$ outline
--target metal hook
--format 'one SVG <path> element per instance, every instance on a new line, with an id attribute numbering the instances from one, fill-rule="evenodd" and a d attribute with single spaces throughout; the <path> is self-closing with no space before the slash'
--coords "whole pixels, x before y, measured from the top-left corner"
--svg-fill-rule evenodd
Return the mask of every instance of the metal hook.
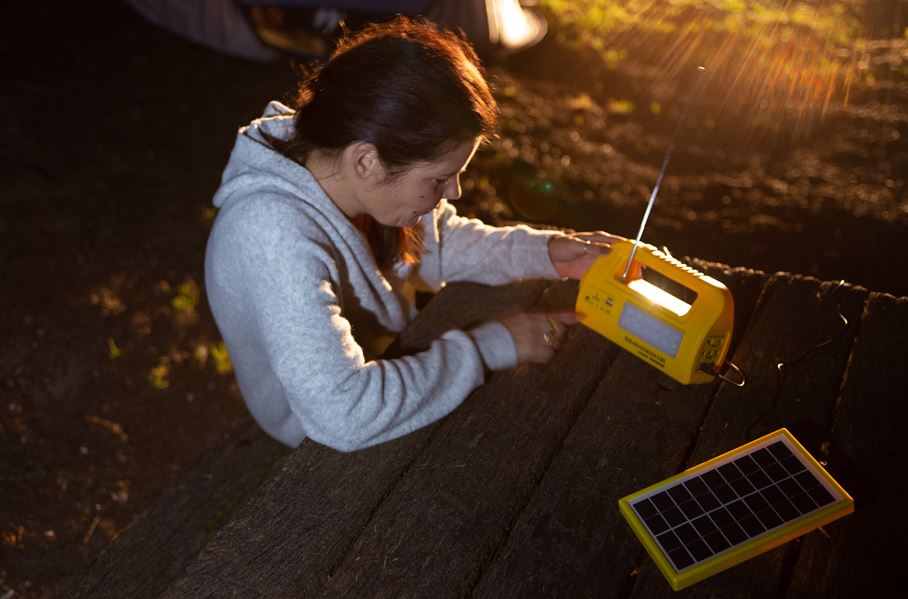
<path id="1" fill-rule="evenodd" d="M 738 387 L 743 387 L 746 382 L 746 378 L 742 370 L 736 365 L 730 361 L 726 361 L 727 366 L 735 370 L 740 378 L 740 381 L 735 381 L 716 371 L 716 376 L 721 380 Z"/>

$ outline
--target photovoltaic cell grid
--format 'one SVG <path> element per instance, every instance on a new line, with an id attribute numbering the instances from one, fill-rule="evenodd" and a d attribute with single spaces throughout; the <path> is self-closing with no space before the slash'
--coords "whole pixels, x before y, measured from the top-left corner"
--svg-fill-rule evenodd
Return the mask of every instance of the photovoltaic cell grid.
<path id="1" fill-rule="evenodd" d="M 777 441 L 698 473 L 694 476 L 632 503 L 632 507 L 678 572 L 744 543 L 761 534 L 791 522 L 837 500 L 820 480 L 782 440 Z"/>

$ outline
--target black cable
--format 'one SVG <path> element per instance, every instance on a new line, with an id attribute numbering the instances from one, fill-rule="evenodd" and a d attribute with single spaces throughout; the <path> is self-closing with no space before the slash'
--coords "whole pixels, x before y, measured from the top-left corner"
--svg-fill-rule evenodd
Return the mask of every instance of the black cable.
<path id="1" fill-rule="evenodd" d="M 834 297 L 836 304 L 836 312 L 843 325 L 841 329 L 831 337 L 809 348 L 796 358 L 786 362 L 777 362 L 776 367 L 778 375 L 776 390 L 772 401 L 768 409 L 759 415 L 748 427 L 745 432 L 745 440 L 750 440 L 752 429 L 762 420 L 776 410 L 785 383 L 786 369 L 802 361 L 808 356 L 814 352 L 833 343 L 846 332 L 849 322 L 841 310 L 841 303 L 838 296 L 839 289 L 844 285 L 845 281 L 841 279 L 832 289 L 824 292 L 819 291 L 816 293 L 817 299 L 822 300 L 830 294 Z"/>

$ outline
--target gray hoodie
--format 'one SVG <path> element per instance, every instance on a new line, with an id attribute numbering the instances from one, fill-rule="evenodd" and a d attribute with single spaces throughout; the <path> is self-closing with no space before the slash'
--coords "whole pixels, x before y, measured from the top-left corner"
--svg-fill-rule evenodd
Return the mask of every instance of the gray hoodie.
<path id="1" fill-rule="evenodd" d="M 521 278 L 556 277 L 546 246 L 551 234 L 524 226 L 497 228 L 459 216 L 445 200 L 421 219 L 425 251 L 417 267 L 400 262 L 384 272 L 377 267 L 364 237 L 329 198 L 307 169 L 272 149 L 263 134 L 285 140 L 293 133 L 292 110 L 272 101 L 261 118 L 240 130 L 213 204 L 220 208 L 208 241 L 205 264 L 206 288 L 210 305 L 229 352 L 241 392 L 253 416 L 267 433 L 291 447 L 307 438 L 342 451 L 351 451 L 393 439 L 436 421 L 451 412 L 484 380 L 485 371 L 512 367 L 518 362 L 514 342 L 506 328 L 494 320 L 469 331 L 449 330 L 422 352 L 397 359 L 378 359 L 381 349 L 410 322 L 417 312 L 405 296 L 407 284 L 438 290 L 447 281 L 470 281 L 495 285 Z"/>

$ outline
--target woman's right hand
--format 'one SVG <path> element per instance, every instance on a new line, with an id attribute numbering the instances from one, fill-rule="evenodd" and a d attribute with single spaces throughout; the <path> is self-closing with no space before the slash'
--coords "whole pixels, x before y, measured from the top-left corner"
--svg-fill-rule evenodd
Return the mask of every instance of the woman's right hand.
<path id="1" fill-rule="evenodd" d="M 510 332 L 515 344 L 519 363 L 546 363 L 552 358 L 556 349 L 561 346 L 561 341 L 569 326 L 578 322 L 574 312 L 519 312 L 503 318 L 499 320 Z"/>

